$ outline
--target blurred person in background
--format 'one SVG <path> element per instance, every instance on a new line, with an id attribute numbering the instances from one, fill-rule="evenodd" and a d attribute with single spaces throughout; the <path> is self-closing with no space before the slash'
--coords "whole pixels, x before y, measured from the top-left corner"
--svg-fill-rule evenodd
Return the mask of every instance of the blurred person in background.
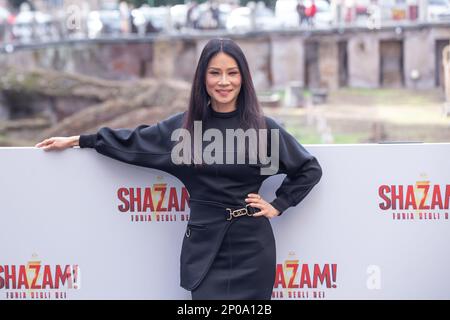
<path id="1" fill-rule="evenodd" d="M 121 30 L 122 34 L 127 34 L 131 32 L 131 12 L 128 3 L 121 1 L 119 5 L 120 16 L 121 22 Z"/>
<path id="2" fill-rule="evenodd" d="M 314 25 L 314 21 L 317 10 L 316 3 L 315 5 L 315 0 L 310 0 L 309 4 L 307 5 L 305 10 L 305 14 L 307 18 L 308 24 L 311 27 L 315 26 Z"/>
<path id="3" fill-rule="evenodd" d="M 303 0 L 299 0 L 297 4 L 296 9 L 298 14 L 299 20 L 299 24 L 300 28 L 302 26 L 304 22 L 307 23 L 307 20 L 305 12 L 306 10 Z"/>
<path id="4" fill-rule="evenodd" d="M 197 1 L 196 2 L 195 0 L 190 2 L 189 7 L 187 11 L 187 21 L 186 23 L 188 28 L 191 28 L 196 29 L 198 24 L 199 14 L 199 9 Z"/>

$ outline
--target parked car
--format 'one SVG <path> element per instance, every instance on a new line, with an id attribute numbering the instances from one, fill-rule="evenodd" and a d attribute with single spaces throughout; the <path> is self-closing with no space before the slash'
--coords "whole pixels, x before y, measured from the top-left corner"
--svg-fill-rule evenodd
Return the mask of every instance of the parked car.
<path id="1" fill-rule="evenodd" d="M 450 21 L 450 1 L 448 0 L 428 0 L 428 4 L 427 9 L 428 9 L 427 16 L 427 20 L 431 22 L 448 21 Z"/>
<path id="2" fill-rule="evenodd" d="M 197 28 L 205 30 L 210 29 L 218 29 L 219 27 L 219 20 L 217 20 L 214 16 L 209 3 L 205 2 L 198 5 L 198 14 L 199 16 L 197 22 Z"/>
<path id="3" fill-rule="evenodd" d="M 171 11 L 169 7 L 151 7 L 147 5 L 144 5 L 139 8 L 132 10 L 132 20 L 138 31 L 138 34 L 142 35 L 145 34 L 155 32 L 169 31 L 171 28 Z"/>
<path id="4" fill-rule="evenodd" d="M 39 40 L 48 40 L 54 38 L 57 34 L 53 24 L 53 20 L 51 16 L 47 14 L 37 11 L 30 11 L 26 10 L 18 13 L 14 19 L 14 22 L 12 26 L 12 34 L 14 38 L 22 42 L 27 42 Z"/>
<path id="5" fill-rule="evenodd" d="M 231 11 L 227 19 L 226 28 L 231 31 L 247 31 L 252 29 L 252 9 L 248 7 L 240 7 Z M 282 27 L 282 23 L 269 8 L 261 8 L 254 11 L 254 16 L 255 30 L 271 30 L 278 29 Z"/>
<path id="6" fill-rule="evenodd" d="M 93 38 L 103 35 L 117 35 L 121 33 L 121 16 L 119 10 L 100 10 L 98 11 L 91 11 L 88 16 L 87 24 L 88 30 L 88 37 Z"/>
<path id="7" fill-rule="evenodd" d="M 219 4 L 218 8 L 219 12 L 219 26 L 217 26 L 221 29 L 226 29 L 227 19 L 228 21 L 229 16 L 233 10 L 234 9 L 238 7 L 239 6 L 234 6 L 227 3 L 221 3 L 223 4 Z"/>
<path id="8" fill-rule="evenodd" d="M 187 19 L 188 5 L 184 4 L 178 4 L 171 7 L 170 8 L 170 13 L 172 25 L 174 29 L 179 30 L 186 26 L 187 22 Z"/>
<path id="9" fill-rule="evenodd" d="M 275 17 L 281 21 L 282 28 L 299 28 L 299 17 L 296 9 L 298 1 L 296 0 L 277 0 L 275 6 Z"/>
<path id="10" fill-rule="evenodd" d="M 317 10 L 316 13 L 314 20 L 314 25 L 317 27 L 331 27 L 333 23 L 334 19 L 333 11 L 332 10 L 331 5 L 325 0 L 316 0 L 315 2 Z"/>

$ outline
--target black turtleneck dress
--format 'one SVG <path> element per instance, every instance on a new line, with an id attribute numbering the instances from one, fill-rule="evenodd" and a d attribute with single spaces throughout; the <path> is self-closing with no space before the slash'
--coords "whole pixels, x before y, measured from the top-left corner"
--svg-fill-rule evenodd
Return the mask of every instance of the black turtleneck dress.
<path id="1" fill-rule="evenodd" d="M 218 129 L 224 136 L 223 164 L 214 163 L 197 166 L 185 164 L 174 164 L 171 158 L 172 147 L 178 142 L 171 139 L 173 131 L 182 127 L 184 112 L 176 114 L 152 126 L 141 125 L 133 130 L 125 129 L 114 129 L 103 127 L 97 133 L 81 135 L 79 143 L 81 148 L 94 148 L 101 154 L 130 164 L 163 170 L 177 177 L 185 186 L 189 193 L 190 218 L 184 235 L 180 259 L 180 286 L 191 291 L 193 299 L 270 299 L 275 279 L 276 259 L 275 241 L 269 219 L 265 217 L 240 216 L 229 220 L 229 209 L 233 210 L 245 207 L 245 199 L 249 193 L 257 193 L 262 183 L 268 176 L 261 174 L 261 164 L 236 164 L 225 164 L 225 153 L 234 151 L 225 150 L 225 130 L 242 128 L 240 121 L 240 109 L 227 113 L 216 112 L 210 107 L 202 126 L 203 133 L 208 129 Z M 276 198 L 270 203 L 282 213 L 288 208 L 298 204 L 320 180 L 322 173 L 321 168 L 316 158 L 306 151 L 302 145 L 271 118 L 265 116 L 267 129 L 279 129 L 279 170 L 275 174 L 287 174 L 281 185 L 275 192 Z M 203 142 L 203 149 L 212 142 Z M 267 146 L 270 151 L 270 133 Z"/>

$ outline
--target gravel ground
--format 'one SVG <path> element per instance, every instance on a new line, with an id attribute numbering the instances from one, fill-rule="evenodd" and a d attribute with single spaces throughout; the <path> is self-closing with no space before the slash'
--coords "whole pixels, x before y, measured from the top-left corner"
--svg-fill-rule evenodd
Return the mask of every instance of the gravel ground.
<path id="1" fill-rule="evenodd" d="M 284 107 L 276 108 L 264 107 L 265 114 L 275 118 L 285 125 L 285 127 L 303 143 L 364 143 L 394 141 L 417 142 L 450 142 L 450 116 L 444 115 L 444 91 L 438 88 L 433 90 L 419 91 L 400 89 L 343 89 L 331 92 L 323 104 L 313 105 L 310 98 L 306 97 L 306 105 L 302 108 L 288 108 Z"/>

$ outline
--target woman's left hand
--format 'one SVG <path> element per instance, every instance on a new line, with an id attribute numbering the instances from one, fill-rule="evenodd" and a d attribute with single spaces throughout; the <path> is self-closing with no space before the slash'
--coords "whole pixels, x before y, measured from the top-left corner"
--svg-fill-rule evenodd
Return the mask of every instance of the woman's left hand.
<path id="1" fill-rule="evenodd" d="M 255 207 L 261 210 L 253 215 L 254 217 L 263 216 L 264 216 L 270 219 L 271 218 L 278 216 L 280 212 L 269 203 L 264 200 L 261 196 L 257 194 L 251 193 L 252 194 L 248 194 L 248 198 L 244 199 L 250 206 Z"/>

